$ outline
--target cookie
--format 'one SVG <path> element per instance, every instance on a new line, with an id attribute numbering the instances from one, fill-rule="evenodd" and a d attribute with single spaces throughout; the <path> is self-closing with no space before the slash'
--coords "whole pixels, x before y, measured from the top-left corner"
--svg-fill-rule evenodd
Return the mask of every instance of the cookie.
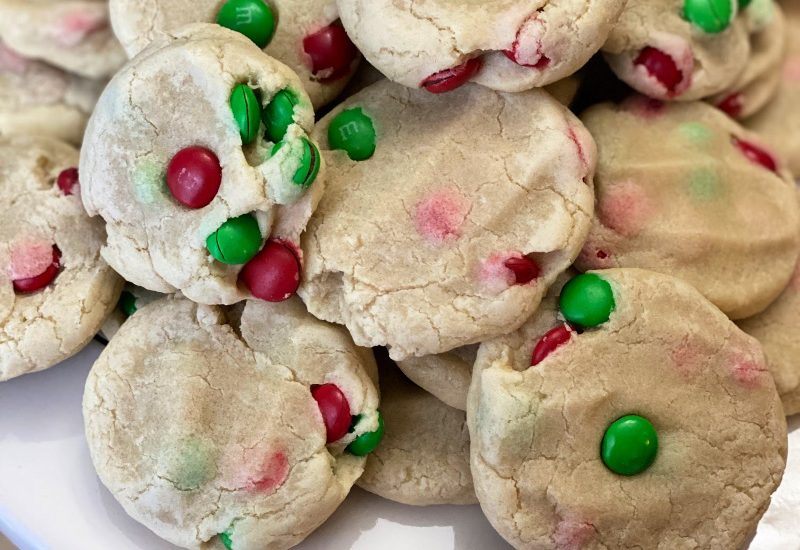
<path id="1" fill-rule="evenodd" d="M 779 399 L 758 342 L 741 331 L 689 284 L 668 276 L 636 269 L 615 269 L 577 276 L 564 286 L 557 303 L 547 302 L 518 332 L 483 343 L 479 349 L 467 406 L 473 480 L 483 511 L 497 531 L 516 548 L 740 548 L 755 528 L 781 478 L 786 458 L 786 425 Z"/>
<path id="2" fill-rule="evenodd" d="M 129 56 L 133 57 L 146 47 L 153 39 L 163 32 L 170 33 L 185 25 L 198 22 L 211 23 L 218 22 L 225 26 L 242 32 L 254 39 L 266 53 L 284 63 L 297 73 L 315 108 L 325 105 L 340 94 L 355 71 L 360 55 L 339 23 L 335 0 L 270 0 L 268 5 L 262 0 L 109 0 L 111 20 L 115 32 Z"/>
<path id="3" fill-rule="evenodd" d="M 380 368 L 381 390 L 381 412 L 386 424 L 386 433 L 381 443 L 369 457 L 364 473 L 357 483 L 359 487 L 387 499 L 404 504 L 422 506 L 441 504 L 472 504 L 477 502 L 471 479 L 469 459 L 469 438 L 465 411 L 452 408 L 407 380 L 389 360 Z"/>
<path id="4" fill-rule="evenodd" d="M 618 77 L 639 92 L 653 98 L 665 100 L 690 100 L 703 98 L 725 91 L 735 83 L 744 69 L 750 53 L 747 25 L 743 17 L 737 17 L 736 1 L 732 0 L 629 0 L 622 14 L 603 47 L 607 62 Z"/>
<path id="5" fill-rule="evenodd" d="M 517 2 L 512 0 L 503 0 L 490 3 L 461 0 L 336 0 L 342 22 L 349 35 L 368 61 L 390 79 L 411 88 L 423 88 L 435 93 L 450 91 L 470 80 L 496 90 L 518 92 L 552 83 L 573 74 L 602 46 L 624 6 L 624 0 L 581 0 Z"/>
<path id="6" fill-rule="evenodd" d="M 140 287 L 127 283 L 124 287 L 115 308 L 103 324 L 99 333 L 100 336 L 106 340 L 110 340 L 117 333 L 119 329 L 126 320 L 144 306 L 157 300 L 165 295 L 158 293 L 149 291 Z"/>
<path id="7" fill-rule="evenodd" d="M 419 357 L 409 357 L 404 360 L 397 362 L 397 366 L 411 381 L 449 406 L 464 411 L 466 407 L 467 394 L 471 380 L 473 366 L 478 347 L 477 345 L 468 345 L 444 353 Z"/>
<path id="8" fill-rule="evenodd" d="M 386 345 L 395 360 L 440 353 L 513 330 L 532 314 L 550 283 L 571 264 L 586 236 L 592 212 L 595 147 L 591 136 L 574 116 L 542 90 L 507 95 L 478 86 L 467 86 L 444 98 L 382 80 L 350 98 L 319 122 L 314 132 L 331 164 L 326 191 L 302 241 L 306 259 L 300 294 L 311 312 L 319 318 L 346 325 L 358 346 Z"/>
<path id="9" fill-rule="evenodd" d="M 101 222 L 89 218 L 83 209 L 78 194 L 77 151 L 65 143 L 48 138 L 11 137 L 0 139 L 0 207 L 4 213 L 0 222 L 0 381 L 48 368 L 80 351 L 93 337 L 115 305 L 123 282 L 99 256 L 104 234 Z"/>
<path id="10" fill-rule="evenodd" d="M 299 543 L 338 507 L 364 469 L 365 456 L 379 441 L 378 395 L 361 363 L 363 357 L 343 330 L 311 318 L 297 299 L 278 304 L 249 301 L 235 327 L 227 324 L 219 307 L 198 305 L 183 299 L 168 298 L 146 305 L 126 322 L 98 359 L 88 377 L 83 402 L 86 435 L 91 456 L 101 480 L 130 515 L 169 542 L 185 548 L 284 549 Z"/>
<path id="11" fill-rule="evenodd" d="M 767 363 L 773 376 L 787 416 L 800 413 L 800 344 L 795 336 L 800 325 L 800 266 L 798 266 L 789 284 L 779 297 L 762 313 L 739 322 L 739 327 L 747 333 L 756 338 L 762 345 L 767 358 Z"/>
<path id="12" fill-rule="evenodd" d="M 751 316 L 765 309 L 784 289 L 793 271 L 800 244 L 800 216 L 794 182 L 783 164 L 759 139 L 718 110 L 703 102 L 660 103 L 638 96 L 620 106 L 607 103 L 590 108 L 581 118 L 596 140 L 600 151 L 596 178 L 597 212 L 589 237 L 576 264 L 580 270 L 614 267 L 636 267 L 654 270 L 687 280 L 733 320 Z"/>
<path id="13" fill-rule="evenodd" d="M 787 41 L 787 56 L 782 68 L 779 88 L 775 97 L 767 106 L 744 122 L 745 127 L 759 134 L 766 143 L 786 159 L 789 168 L 795 176 L 800 175 L 800 112 L 797 108 L 800 97 L 800 5 L 796 2 L 785 2 L 781 4 L 786 17 Z"/>
<path id="14" fill-rule="evenodd" d="M 40 60 L 75 74 L 94 79 L 111 76 L 124 62 L 126 56 L 113 34 L 108 19 L 108 2 L 100 0 L 0 0 L 0 39 L 16 51 L 26 57 Z"/>
<path id="15" fill-rule="evenodd" d="M 316 146 L 305 135 L 313 126 L 313 111 L 298 79 L 287 67 L 264 54 L 245 36 L 215 25 L 196 24 L 155 42 L 114 77 L 102 95 L 87 128 L 81 158 L 82 196 L 88 212 L 104 217 L 108 236 L 102 255 L 129 282 L 156 292 L 170 293 L 180 290 L 188 299 L 205 304 L 231 304 L 251 296 L 273 301 L 287 298 L 297 287 L 302 253 L 296 245 L 322 190 L 322 163 Z"/>
<path id="16" fill-rule="evenodd" d="M 781 68 L 785 55 L 786 31 L 783 13 L 777 4 L 771 1 L 766 3 L 770 15 L 765 23 L 758 19 L 758 26 L 754 22 L 755 29 L 750 35 L 750 45 L 751 53 L 745 69 L 731 88 L 711 98 L 710 102 L 727 113 L 731 117 L 739 119 L 749 117 L 767 105 L 777 92 L 781 79 Z M 748 11 L 753 9 L 764 1 L 750 4 Z"/>
<path id="17" fill-rule="evenodd" d="M 76 145 L 80 144 L 88 118 L 102 90 L 103 83 L 73 75 L 42 62 L 23 57 L 0 41 L 0 135 L 42 135 L 64 140 Z"/>

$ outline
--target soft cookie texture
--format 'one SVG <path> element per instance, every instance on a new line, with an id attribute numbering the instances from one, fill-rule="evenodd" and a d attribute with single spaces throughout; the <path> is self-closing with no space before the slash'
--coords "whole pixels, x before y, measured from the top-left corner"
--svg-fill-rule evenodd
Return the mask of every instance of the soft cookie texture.
<path id="1" fill-rule="evenodd" d="M 412 88 L 453 75 L 451 71 L 462 72 L 468 66 L 472 71 L 480 64 L 471 80 L 493 89 L 518 92 L 554 82 L 574 73 L 602 46 L 625 4 L 625 0 L 537 0 L 533 1 L 497 0 L 490 2 L 470 0 L 337 0 L 342 22 L 351 38 L 370 62 L 391 80 Z"/>
<path id="2" fill-rule="evenodd" d="M 338 16 L 335 0 L 271 0 L 267 3 L 273 11 L 276 23 L 274 35 L 264 51 L 271 56 L 286 64 L 297 73 L 315 108 L 323 106 L 339 95 L 356 69 L 359 57 L 355 55 L 349 67 L 340 74 L 331 75 L 316 71 L 311 57 L 304 48 L 304 38 L 337 23 Z M 214 23 L 221 7 L 226 3 L 222 0 L 109 0 L 111 21 L 115 32 L 129 56 L 133 57 L 146 47 L 152 40 L 164 32 L 170 33 L 189 23 Z M 332 41 L 329 47 L 337 47 Z M 355 48 L 349 44 L 355 54 Z"/>
<path id="3" fill-rule="evenodd" d="M 229 220 L 242 216 L 256 218 L 261 238 L 288 244 L 300 260 L 299 237 L 322 192 L 322 170 L 315 180 L 296 181 L 303 166 L 304 149 L 311 152 L 312 166 L 321 166 L 316 149 L 304 136 L 313 127 L 313 111 L 298 79 L 287 67 L 266 55 L 243 35 L 214 25 L 198 24 L 158 40 L 117 74 L 103 93 L 88 125 L 81 156 L 82 196 L 88 212 L 104 217 L 109 236 L 101 254 L 129 282 L 154 291 L 168 293 L 180 290 L 188 299 L 205 304 L 229 304 L 245 299 L 249 294 L 236 282 L 243 265 L 224 263 L 211 254 L 207 239 Z M 169 164 L 178 152 L 198 145 L 214 153 L 221 171 L 221 184 L 208 205 L 193 209 L 180 203 L 164 180 Z M 300 102 L 293 107 L 293 119 L 285 132 L 280 149 L 274 150 L 257 118 L 254 140 L 245 146 L 230 104 L 233 89 L 244 84 L 264 106 L 280 91 L 289 90 Z"/>
<path id="4" fill-rule="evenodd" d="M 362 364 L 366 356 L 357 350 L 343 330 L 311 318 L 297 299 L 278 304 L 248 301 L 234 327 L 226 323 L 220 308 L 198 305 L 183 299 L 167 298 L 144 307 L 126 322 L 98 359 L 88 377 L 83 404 L 87 441 L 99 477 L 131 516 L 168 541 L 182 547 L 245 550 L 286 549 L 299 543 L 336 509 L 364 469 L 365 458 L 348 453 L 344 448 L 361 434 L 377 428 L 377 392 Z M 315 384 L 335 384 L 345 396 L 354 415 L 362 415 L 353 432 L 326 446 L 326 427 L 311 390 Z"/>
<path id="5" fill-rule="evenodd" d="M 0 0 L 0 39 L 24 56 L 41 60 L 60 68 L 90 78 L 99 78 L 111 76 L 124 62 L 126 56 L 113 34 L 108 19 L 108 1 L 101 0 Z"/>
<path id="6" fill-rule="evenodd" d="M 626 7 L 603 47 L 607 61 L 617 76 L 639 92 L 654 98 L 666 100 L 690 100 L 704 98 L 724 91 L 736 82 L 746 65 L 750 49 L 746 20 L 736 16 L 722 32 L 707 32 L 684 17 L 684 0 L 628 0 Z"/>
<path id="7" fill-rule="evenodd" d="M 4 214 L 0 220 L 0 366 L 0 381 L 48 368 L 80 351 L 93 337 L 115 305 L 123 282 L 99 256 L 104 236 L 102 222 L 88 218 L 74 187 L 67 196 L 60 186 L 66 180 L 59 174 L 77 165 L 78 152 L 65 143 L 48 138 L 0 138 L 0 206 Z"/>
<path id="8" fill-rule="evenodd" d="M 147 290 L 128 283 L 124 287 L 116 306 L 102 326 L 99 335 L 109 341 L 114 336 L 125 321 L 139 309 L 163 297 L 163 294 Z"/>
<path id="9" fill-rule="evenodd" d="M 478 347 L 477 345 L 468 345 L 444 353 L 419 357 L 409 357 L 401 361 L 397 361 L 397 365 L 410 380 L 451 407 L 461 410 L 466 410 L 466 398 L 472 375 L 472 370 Z"/>
<path id="10" fill-rule="evenodd" d="M 599 271 L 595 273 L 611 288 L 615 305 L 606 322 L 580 332 L 572 331 L 570 338 L 531 367 L 533 351 L 544 334 L 561 324 L 555 300 L 544 302 L 541 310 L 516 332 L 481 344 L 469 395 L 467 415 L 471 439 L 471 465 L 476 492 L 484 512 L 498 532 L 518 549 L 683 548 L 740 548 L 755 528 L 782 476 L 786 454 L 786 425 L 779 398 L 759 344 L 741 331 L 690 285 L 672 277 L 634 269 Z M 621 476 L 605 466 L 600 444 L 609 425 L 626 415 L 638 415 L 649 421 L 657 434 L 657 450 L 652 464 L 635 475 Z"/>
<path id="11" fill-rule="evenodd" d="M 762 311 L 778 296 L 791 278 L 800 244 L 800 216 L 794 182 L 785 167 L 757 138 L 723 113 L 704 102 L 662 103 L 637 96 L 619 106 L 607 103 L 591 108 L 581 117 L 598 143 L 599 159 L 596 178 L 597 212 L 589 238 L 577 263 L 578 268 L 639 267 L 677 276 L 692 284 L 732 319 L 744 318 Z"/>
<path id="12" fill-rule="evenodd" d="M 319 123 L 314 133 L 324 148 L 329 148 L 329 127 L 335 140 L 371 134 L 367 127 L 374 127 L 376 150 L 369 160 L 353 161 L 342 151 L 324 152 L 331 164 L 329 185 L 302 241 L 306 256 L 304 282 L 298 291 L 313 315 L 347 326 L 359 346 L 387 345 L 394 360 L 443 352 L 513 330 L 532 314 L 550 283 L 571 264 L 585 238 L 592 214 L 593 194 L 592 182 L 596 151 L 592 137 L 572 114 L 543 91 L 504 95 L 472 84 L 442 98 L 383 80 L 350 98 Z M 345 110 L 360 121 L 336 118 Z"/>
<path id="13" fill-rule="evenodd" d="M 368 458 L 366 468 L 358 483 L 360 487 L 387 499 L 405 504 L 423 506 L 441 504 L 471 504 L 477 502 L 472 483 L 469 461 L 469 438 L 465 411 L 452 408 L 407 380 L 393 364 L 381 364 L 381 411 L 386 423 L 386 433 L 381 443 Z"/>
<path id="14" fill-rule="evenodd" d="M 787 416 L 800 413 L 800 342 L 797 337 L 800 326 L 800 266 L 799 264 L 787 288 L 767 309 L 758 315 L 738 322 L 740 328 L 758 340 L 762 345 L 767 358 L 767 363 L 773 376 Z"/>

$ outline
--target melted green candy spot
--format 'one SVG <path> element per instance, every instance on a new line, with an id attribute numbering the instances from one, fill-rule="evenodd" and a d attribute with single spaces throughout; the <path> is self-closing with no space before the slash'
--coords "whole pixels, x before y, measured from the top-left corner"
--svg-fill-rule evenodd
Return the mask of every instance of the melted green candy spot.
<path id="1" fill-rule="evenodd" d="M 177 489 L 186 491 L 198 489 L 214 477 L 216 468 L 215 460 L 213 454 L 213 445 L 197 438 L 187 438 L 177 442 L 174 448 L 169 451 L 166 458 L 167 466 L 167 477 L 171 479 Z"/>
<path id="2" fill-rule="evenodd" d="M 716 171 L 710 168 L 702 168 L 693 172 L 689 181 L 689 192 L 693 199 L 700 201 L 709 201 L 719 197 L 720 191 L 720 182 Z"/>
<path id="3" fill-rule="evenodd" d="M 145 204 L 151 204 L 163 200 L 168 192 L 166 181 L 166 174 L 165 167 L 150 160 L 141 160 L 135 164 L 133 176 L 134 194 L 139 202 Z"/>
<path id="4" fill-rule="evenodd" d="M 692 143 L 700 145 L 706 144 L 711 141 L 714 136 L 714 132 L 707 126 L 698 122 L 687 122 L 679 126 L 678 130 L 683 137 Z"/>

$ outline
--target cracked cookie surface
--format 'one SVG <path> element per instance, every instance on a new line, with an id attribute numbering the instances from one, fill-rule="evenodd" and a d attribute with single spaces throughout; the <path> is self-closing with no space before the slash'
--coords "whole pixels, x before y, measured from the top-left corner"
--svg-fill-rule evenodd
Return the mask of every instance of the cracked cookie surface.
<path id="1" fill-rule="evenodd" d="M 419 357 L 409 357 L 397 363 L 398 368 L 413 382 L 451 407 L 461 410 L 466 410 L 466 398 L 471 379 L 473 366 L 478 344 L 460 347 L 444 353 Z"/>
<path id="2" fill-rule="evenodd" d="M 0 137 L 0 183 L 3 191 L 0 200 L 4 214 L 0 222 L 0 355 L 0 381 L 48 368 L 80 351 L 93 337 L 115 305 L 122 286 L 122 279 L 99 257 L 104 235 L 102 223 L 87 216 L 74 188 L 71 195 L 65 195 L 57 182 L 61 172 L 76 166 L 79 153 L 67 144 L 50 138 Z"/>
<path id="3" fill-rule="evenodd" d="M 543 91 L 535 90 L 518 94 L 504 94 L 471 84 L 444 98 L 384 81 L 357 93 L 318 123 L 315 133 L 323 149 L 329 148 L 328 130 L 343 110 L 368 118 L 374 127 L 376 150 L 369 160 L 353 161 L 342 151 L 323 152 L 332 166 L 326 191 L 303 239 L 306 262 L 299 294 L 315 316 L 347 326 L 357 344 L 367 347 L 387 344 L 393 359 L 440 353 L 512 330 L 532 314 L 551 281 L 571 264 L 585 238 L 593 211 L 592 179 L 596 152 L 593 140 L 577 119 Z M 355 129 L 349 122 L 333 131 L 348 137 Z"/>
<path id="4" fill-rule="evenodd" d="M 786 458 L 786 425 L 779 398 L 757 341 L 746 335 L 691 286 L 675 278 L 635 269 L 614 269 L 593 273 L 608 284 L 615 304 L 606 323 L 572 333 L 569 339 L 531 367 L 536 341 L 563 321 L 555 295 L 543 303 L 541 310 L 516 332 L 484 343 L 479 350 L 466 413 L 471 437 L 471 464 L 476 493 L 492 525 L 516 548 L 598 549 L 603 548 L 739 548 L 745 542 L 769 504 L 769 497 L 781 480 Z M 633 414 L 649 420 L 657 434 L 657 451 L 650 466 L 636 475 L 619 475 L 606 466 L 600 450 L 606 429 L 619 418 Z"/>
<path id="5" fill-rule="evenodd" d="M 344 449 L 362 434 L 376 428 L 378 396 L 365 368 L 372 355 L 355 347 L 344 330 L 312 318 L 296 298 L 276 305 L 250 300 L 227 323 L 220 307 L 198 305 L 183 299 L 166 298 L 145 306 L 126 322 L 95 363 L 87 380 L 83 404 L 86 433 L 92 458 L 100 478 L 130 515 L 170 542 L 183 547 L 245 550 L 284 549 L 296 545 L 317 527 L 339 506 L 363 470 L 365 459 Z M 335 384 L 346 398 L 352 415 L 360 415 L 353 432 L 327 444 L 326 425 L 311 391 L 315 384 Z"/>

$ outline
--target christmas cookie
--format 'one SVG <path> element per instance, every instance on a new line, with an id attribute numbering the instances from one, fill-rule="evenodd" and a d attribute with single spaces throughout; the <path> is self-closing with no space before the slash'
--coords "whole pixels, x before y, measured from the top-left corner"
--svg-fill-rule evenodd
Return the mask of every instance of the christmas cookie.
<path id="1" fill-rule="evenodd" d="M 311 312 L 320 318 L 346 325 L 359 346 L 387 345 L 394 360 L 440 353 L 515 329 L 536 309 L 538 302 L 556 276 L 570 265 L 584 240 L 592 214 L 595 147 L 591 136 L 571 113 L 542 90 L 507 95 L 478 86 L 466 86 L 445 98 L 382 81 L 351 97 L 322 120 L 314 131 L 331 165 L 329 185 L 303 239 L 305 258 L 304 282 L 299 292 Z"/>
<path id="2" fill-rule="evenodd" d="M 597 141 L 600 152 L 596 179 L 597 217 L 577 264 L 581 270 L 614 267 L 639 267 L 677 276 L 692 284 L 732 319 L 744 318 L 762 311 L 779 295 L 790 279 L 800 247 L 800 215 L 794 182 L 783 164 L 759 139 L 718 110 L 703 102 L 663 103 L 638 96 L 620 106 L 606 103 L 591 108 L 581 118 Z"/>
<path id="3" fill-rule="evenodd" d="M 126 322 L 95 363 L 87 381 L 83 405 L 87 442 L 100 479 L 130 515 L 169 542 L 185 548 L 284 549 L 294 546 L 320 525 L 338 507 L 364 469 L 366 456 L 379 442 L 383 424 L 377 409 L 378 395 L 362 364 L 364 358 L 343 330 L 313 319 L 296 299 L 279 304 L 248 302 L 235 326 L 227 324 L 221 309 L 168 297 L 144 307 Z"/>
<path id="4" fill-rule="evenodd" d="M 368 60 L 391 80 L 412 88 L 422 88 L 434 93 L 448 92 L 471 80 L 493 89 L 518 92 L 552 83 L 576 72 L 602 46 L 625 4 L 624 0 L 537 0 L 529 2 L 498 0 L 486 3 L 469 0 L 337 0 L 342 22 L 349 35 Z"/>
<path id="5" fill-rule="evenodd" d="M 564 286 L 556 303 L 547 304 L 515 333 L 484 343 L 479 350 L 467 408 L 473 478 L 479 502 L 494 528 L 516 548 L 740 548 L 755 528 L 781 478 L 786 459 L 786 425 L 779 399 L 758 342 L 741 331 L 689 284 L 668 276 L 635 269 L 619 269 L 578 275 Z"/>
<path id="6" fill-rule="evenodd" d="M 193 301 L 210 304 L 230 304 L 251 296 L 271 301 L 288 298 L 297 288 L 302 255 L 296 243 L 321 193 L 321 159 L 316 145 L 305 136 L 313 125 L 313 111 L 298 79 L 287 67 L 267 56 L 243 35 L 214 25 L 199 24 L 160 39 L 117 74 L 105 90 L 88 125 L 81 156 L 82 194 L 87 210 L 104 218 L 109 236 L 102 252 L 108 263 L 133 284 L 158 292 L 180 292 Z"/>
<path id="7" fill-rule="evenodd" d="M 410 380 L 451 407 L 461 410 L 466 410 L 466 398 L 472 375 L 472 370 L 478 345 L 471 345 L 458 348 L 444 353 L 419 357 L 409 357 L 396 364 Z"/>
<path id="8" fill-rule="evenodd" d="M 689 100 L 702 98 L 723 92 L 735 83 L 745 68 L 750 50 L 746 21 L 741 17 L 737 17 L 737 0 L 629 0 L 603 48 L 608 63 L 619 78 L 641 93 L 654 98 L 666 100 Z"/>
<path id="9" fill-rule="evenodd" d="M 101 221 L 90 219 L 83 209 L 78 194 L 77 151 L 65 143 L 47 138 L 0 138 L 0 207 L 4 213 L 0 222 L 0 381 L 48 368 L 80 351 L 93 337 L 115 305 L 123 282 L 99 256 L 104 235 Z"/>
<path id="10" fill-rule="evenodd" d="M 67 141 L 73 144 L 80 144 L 87 121 L 103 86 L 101 82 L 87 79 L 67 73 L 43 62 L 25 58 L 0 41 L 0 135 L 24 134 L 49 136 Z"/>
<path id="11" fill-rule="evenodd" d="M 13 49 L 26 57 L 38 59 L 65 70 L 89 78 L 109 77 L 121 66 L 125 59 L 124 53 L 112 32 L 108 18 L 108 1 L 101 0 L 0 0 L 0 39 Z"/>
<path id="12" fill-rule="evenodd" d="M 342 91 L 355 70 L 360 56 L 339 22 L 334 0 L 201 0 L 110 0 L 111 21 L 115 32 L 129 56 L 134 57 L 162 32 L 170 33 L 187 24 L 201 22 L 216 23 L 244 34 L 271 56 L 286 64 L 297 73 L 314 106 L 318 108 L 331 101 Z"/>
<path id="13" fill-rule="evenodd" d="M 360 487 L 387 499 L 405 504 L 423 506 L 439 504 L 471 504 L 477 502 L 471 479 L 469 459 L 469 439 L 465 412 L 448 406 L 429 393 L 408 381 L 390 361 L 380 369 L 381 387 L 381 411 L 386 423 L 385 435 L 381 443 L 369 457 L 364 473 L 357 483 Z"/>
<path id="14" fill-rule="evenodd" d="M 738 322 L 740 328 L 758 340 L 762 345 L 767 358 L 767 363 L 774 378 L 776 386 L 783 402 L 784 410 L 787 416 L 800 413 L 800 343 L 796 337 L 800 328 L 800 264 L 786 289 L 767 309 L 758 315 Z"/>

